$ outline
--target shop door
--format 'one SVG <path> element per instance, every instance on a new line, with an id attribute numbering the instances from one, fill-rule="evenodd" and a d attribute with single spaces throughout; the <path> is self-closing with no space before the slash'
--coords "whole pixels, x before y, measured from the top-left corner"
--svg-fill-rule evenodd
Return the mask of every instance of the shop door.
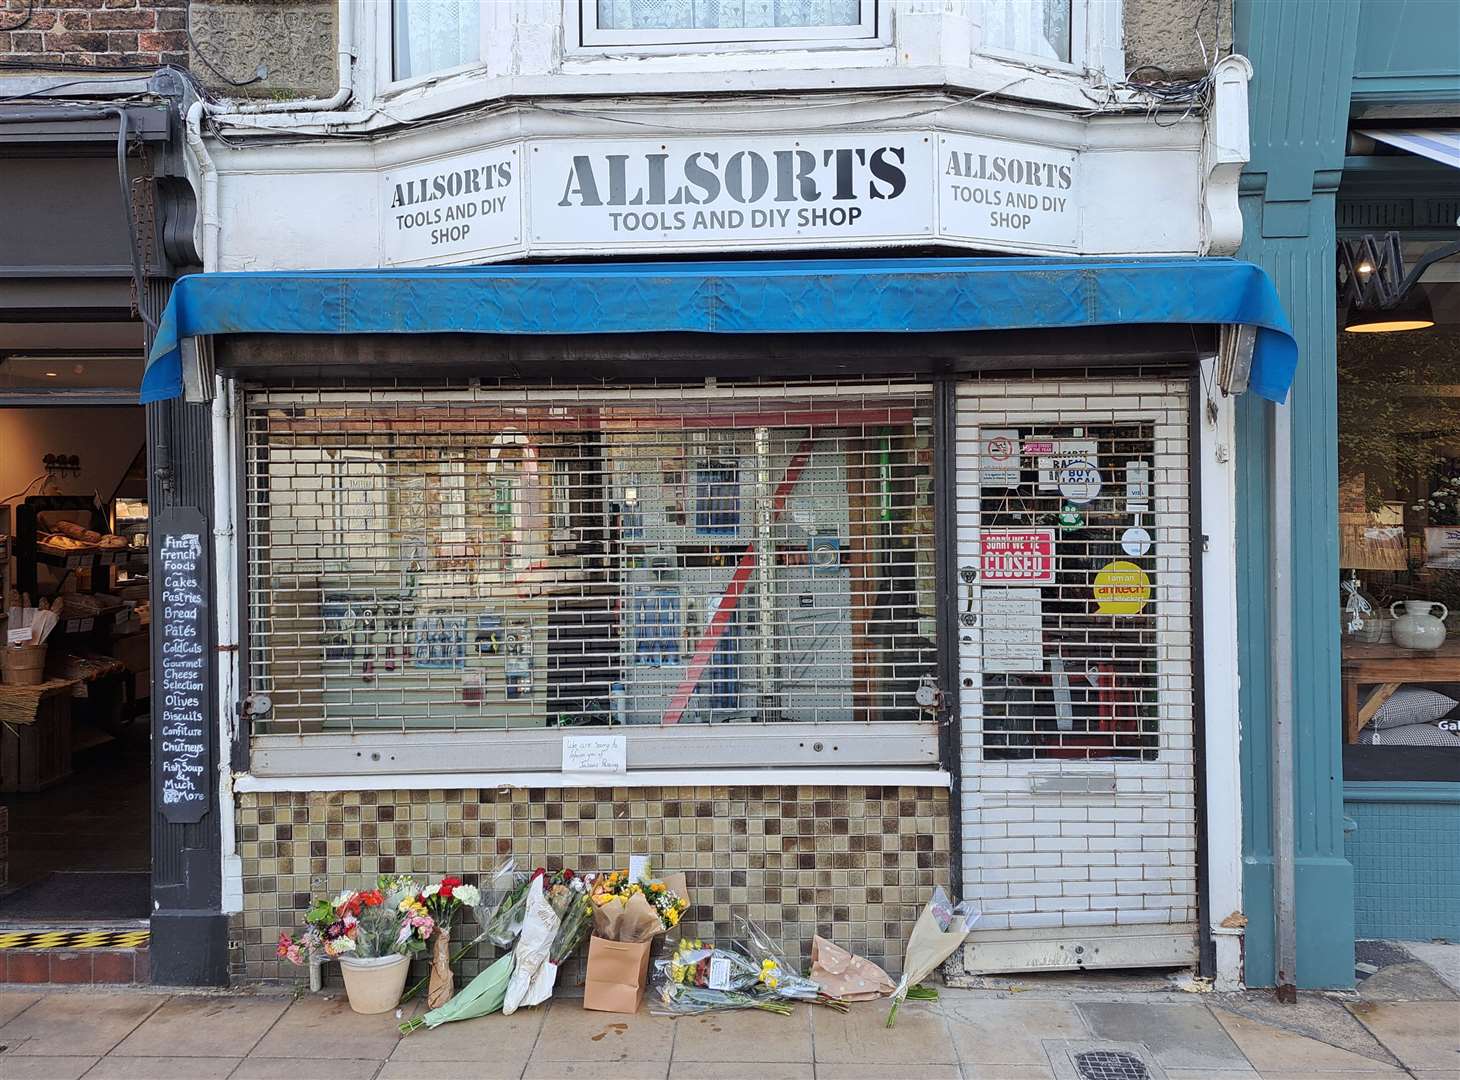
<path id="1" fill-rule="evenodd" d="M 986 912 L 963 957 L 969 972 L 1184 965 L 1198 958 L 1192 604 L 1191 477 L 1186 387 L 1181 380 L 1099 381 L 1075 377 L 1049 381 L 970 379 L 957 388 L 956 449 L 958 623 L 963 776 L 964 893 Z"/>

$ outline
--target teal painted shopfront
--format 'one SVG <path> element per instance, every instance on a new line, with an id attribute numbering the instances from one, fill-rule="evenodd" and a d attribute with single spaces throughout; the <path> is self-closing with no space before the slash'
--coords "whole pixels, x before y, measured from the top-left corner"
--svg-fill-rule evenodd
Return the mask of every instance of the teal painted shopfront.
<path id="1" fill-rule="evenodd" d="M 1246 938 L 1245 979 L 1253 987 L 1276 983 L 1272 720 L 1275 708 L 1272 624 L 1276 582 L 1285 578 L 1292 615 L 1290 692 L 1296 895 L 1296 983 L 1307 988 L 1352 986 L 1355 938 L 1460 939 L 1460 619 L 1447 614 L 1460 582 L 1460 254 L 1444 255 L 1460 236 L 1460 17 L 1446 0 L 1331 0 L 1323 4 L 1235 0 L 1235 48 L 1252 59 L 1252 156 L 1241 187 L 1245 234 L 1241 255 L 1269 270 L 1295 326 L 1301 360 L 1289 405 L 1291 549 L 1283 560 L 1268 554 L 1275 524 L 1273 439 L 1282 437 L 1272 407 L 1250 400 L 1239 405 L 1239 589 Z M 1359 334 L 1351 328 L 1382 319 L 1391 325 L 1404 317 L 1411 329 Z M 1436 259 L 1416 280 L 1405 280 L 1427 256 Z"/>

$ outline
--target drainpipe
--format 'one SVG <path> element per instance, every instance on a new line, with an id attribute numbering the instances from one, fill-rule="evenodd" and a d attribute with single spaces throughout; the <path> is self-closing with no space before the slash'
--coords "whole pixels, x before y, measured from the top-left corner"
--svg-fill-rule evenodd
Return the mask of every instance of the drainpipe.
<path id="1" fill-rule="evenodd" d="M 1268 406 L 1273 419 L 1270 451 L 1271 512 L 1272 516 L 1270 562 L 1271 570 L 1272 714 L 1271 718 L 1272 832 L 1275 908 L 1276 996 L 1280 1003 L 1296 1003 L 1296 934 L 1294 750 L 1293 737 L 1293 606 L 1291 561 L 1295 556 L 1293 544 L 1291 405 L 1272 405 Z"/>

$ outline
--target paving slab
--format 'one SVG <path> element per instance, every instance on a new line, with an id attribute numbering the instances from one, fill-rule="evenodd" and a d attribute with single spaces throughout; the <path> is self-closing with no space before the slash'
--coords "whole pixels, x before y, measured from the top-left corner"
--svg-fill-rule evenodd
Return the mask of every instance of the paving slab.
<path id="1" fill-rule="evenodd" d="M 1166 1070 L 1167 1080 L 1260 1080 L 1257 1073 L 1249 1068 L 1195 1069 L 1171 1068 Z"/>
<path id="2" fill-rule="evenodd" d="M 1306 1069 L 1297 1071 L 1280 1070 L 1276 1071 L 1265 1070 L 1260 1072 L 1261 1080 L 1393 1080 L 1397 1077 L 1408 1079 L 1410 1074 L 1396 1070 L 1357 1070 Z M 1455 1074 L 1449 1074 L 1451 1080 Z"/>
<path id="3" fill-rule="evenodd" d="M 534 1061 L 529 1064 L 521 1080 L 606 1080 L 667 1080 L 669 1061 L 644 1061 L 628 1060 L 615 1062 L 611 1069 L 605 1070 L 604 1060 L 586 1061 Z M 419 1075 L 401 1074 L 398 1080 L 420 1080 Z M 383 1074 L 377 1080 L 397 1080 Z"/>
<path id="4" fill-rule="evenodd" d="M 540 1038 L 529 1062 L 529 1073 L 547 1062 L 663 1062 L 667 1069 L 674 1038 L 673 1021 L 654 1017 L 644 1008 L 634 1015 L 586 1010 L 578 1001 L 563 1000 L 552 1003 L 544 1022 L 549 1037 Z"/>
<path id="5" fill-rule="evenodd" d="M 824 1065 L 855 1064 L 917 1066 L 940 1064 L 956 1065 L 959 1060 L 943 1016 L 937 1006 L 922 1002 L 905 1003 L 898 1011 L 894 1028 L 886 1028 L 886 1021 L 891 1005 L 887 1000 L 854 1003 L 846 1015 L 829 1008 L 815 1007 L 811 1012 L 818 1078 L 822 1077 Z"/>
<path id="6" fill-rule="evenodd" d="M 351 1010 L 343 995 L 336 997 L 310 995 L 294 1001 L 254 1048 L 253 1055 L 263 1057 L 291 1057 L 307 1059 L 370 1058 L 384 1059 L 390 1056 L 400 1039 L 394 1012 L 371 1015 L 358 1014 Z"/>
<path id="7" fill-rule="evenodd" d="M 1357 991 L 1361 999 L 1379 1001 L 1455 1000 L 1457 993 L 1428 965 L 1419 961 L 1389 965 L 1358 983 Z"/>
<path id="8" fill-rule="evenodd" d="M 1345 1050 L 1371 1060 L 1377 1068 L 1398 1067 L 1398 1062 L 1347 1009 L 1344 996 L 1312 992 L 1301 992 L 1295 1004 L 1279 1004 L 1270 991 L 1250 991 L 1242 993 L 1223 993 L 1204 995 L 1203 1002 L 1221 1019 L 1221 1013 L 1232 1014 Z"/>
<path id="9" fill-rule="evenodd" d="M 1028 1064 L 975 1064 L 965 1062 L 962 1066 L 962 1073 L 965 1080 L 1055 1080 L 1055 1074 L 1048 1065 Z"/>
<path id="10" fill-rule="evenodd" d="M 41 998 L 40 994 L 0 991 L 0 1027 L 2 1027 Z"/>
<path id="11" fill-rule="evenodd" d="M 401 1038 L 390 1058 L 393 1062 L 472 1061 L 486 1057 L 506 1063 L 515 1060 L 517 1073 L 521 1072 L 538 1040 L 547 1010 L 543 1008 L 520 1009 L 509 1016 L 498 1014 L 444 1024 L 434 1029 L 423 1028 Z"/>
<path id="12" fill-rule="evenodd" d="M 0 1075 L 7 1080 L 78 1080 L 98 1062 L 99 1058 L 91 1056 L 62 1056 L 28 1057 L 11 1055 L 0 1058 Z"/>
<path id="13" fill-rule="evenodd" d="M 755 1063 L 751 1065 L 737 1061 L 706 1062 L 702 1061 L 679 1061 L 677 1057 L 670 1064 L 669 1080 L 779 1080 L 816 1080 L 816 1069 L 811 1063 L 785 1062 Z M 837 1066 L 827 1066 L 833 1070 Z"/>
<path id="14" fill-rule="evenodd" d="M 167 996 L 124 991 L 104 993 L 48 993 L 0 1029 L 0 1043 L 15 1039 L 25 1040 L 9 1052 L 20 1056 L 100 1056 L 111 1049 L 168 1000 Z"/>
<path id="15" fill-rule="evenodd" d="M 1460 995 L 1460 943 L 1405 941 L 1401 945 L 1417 959 L 1425 963 L 1453 990 Z"/>
<path id="16" fill-rule="evenodd" d="M 823 1063 L 818 1061 L 816 1065 L 816 1080 L 891 1080 L 895 1078 L 922 1080 L 961 1080 L 965 1076 L 980 1076 L 984 1074 L 972 1074 L 961 1072 L 958 1066 L 950 1064 L 923 1064 L 906 1066 L 906 1071 L 890 1070 L 887 1064 Z M 996 1077 L 989 1073 L 989 1080 L 1007 1080 L 1001 1073 Z"/>
<path id="17" fill-rule="evenodd" d="M 443 1062 L 386 1061 L 375 1076 L 375 1080 L 463 1080 L 520 1080 L 524 1063 L 516 1060 L 505 1062 L 498 1059 L 483 1047 L 482 1056 L 473 1061 Z"/>
<path id="18" fill-rule="evenodd" d="M 1048 1065 L 1042 1045 L 1043 1039 L 1078 1039 L 1088 1037 L 1089 1032 L 1083 1018 L 1072 1003 L 1045 999 L 1017 999 L 967 999 L 943 1003 L 943 1009 L 958 1057 L 966 1065 Z"/>
<path id="19" fill-rule="evenodd" d="M 168 1057 L 146 1056 L 109 1056 L 104 1057 L 86 1074 L 87 1080 L 226 1080 L 242 1060 L 235 1057 Z"/>
<path id="20" fill-rule="evenodd" d="M 1453 1001 L 1371 1002 L 1364 1001 L 1351 1004 L 1350 1010 L 1407 1069 L 1448 1070 L 1460 1078 L 1460 1006 Z"/>
<path id="21" fill-rule="evenodd" d="M 249 1053 L 289 1006 L 289 1001 L 275 998 L 201 997 L 174 997 L 153 1013 L 112 1051 L 112 1055 L 163 1057 L 241 1057 Z"/>
<path id="22" fill-rule="evenodd" d="M 798 1005 L 790 1016 L 781 1016 L 758 1010 L 744 1010 L 683 1017 L 672 1021 L 674 1028 L 673 1060 L 677 1063 L 700 1062 L 811 1063 L 813 1059 L 811 1013 L 822 1007 Z"/>
<path id="23" fill-rule="evenodd" d="M 228 1080 L 373 1080 L 383 1063 L 376 1059 L 335 1059 L 302 1061 L 294 1058 L 246 1057 L 231 1075 Z M 421 1069 L 415 1074 L 421 1080 Z"/>
<path id="24" fill-rule="evenodd" d="M 1401 1071 L 1357 1053 L 1220 1009 L 1213 1009 L 1213 1013 L 1252 1065 L 1266 1077 L 1270 1073 L 1333 1071 L 1359 1071 L 1383 1073 L 1391 1078 L 1403 1075 Z"/>
<path id="25" fill-rule="evenodd" d="M 1234 1068 L 1248 1070 L 1249 1066 L 1243 1054 L 1206 1007 L 1195 1003 L 1183 1005 L 1112 1002 L 1080 1002 L 1076 1006 L 1095 1038 L 1117 1043 L 1132 1042 L 1144 1044 L 1163 1068 L 1206 1069 Z"/>

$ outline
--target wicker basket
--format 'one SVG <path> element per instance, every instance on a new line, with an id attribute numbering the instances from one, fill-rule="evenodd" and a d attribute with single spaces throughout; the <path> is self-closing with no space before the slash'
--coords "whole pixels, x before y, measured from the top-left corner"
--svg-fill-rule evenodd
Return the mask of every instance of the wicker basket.
<path id="1" fill-rule="evenodd" d="M 0 681 L 10 685 L 36 685 L 43 682 L 47 651 L 47 645 L 6 646 L 0 649 Z"/>

